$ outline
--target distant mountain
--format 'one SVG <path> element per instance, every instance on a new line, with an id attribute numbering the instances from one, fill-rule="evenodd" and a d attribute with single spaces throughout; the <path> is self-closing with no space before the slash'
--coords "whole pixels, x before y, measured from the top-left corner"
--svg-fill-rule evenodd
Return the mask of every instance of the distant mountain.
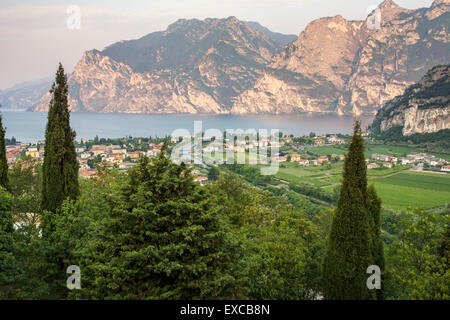
<path id="1" fill-rule="evenodd" d="M 246 21 L 245 23 L 255 30 L 259 30 L 263 32 L 278 44 L 279 48 L 285 47 L 287 45 L 295 41 L 298 37 L 297 35 L 285 34 L 274 32 L 263 26 L 257 22 L 251 21 Z"/>
<path id="2" fill-rule="evenodd" d="M 450 0 L 436 0 L 430 8 L 410 10 L 399 7 L 391 0 L 386 0 L 364 21 L 349 21 L 340 16 L 323 18 L 311 22 L 296 40 L 283 46 L 293 38 L 280 36 L 253 22 L 243 22 L 234 17 L 223 19 L 188 20 L 182 19 L 172 24 L 164 31 L 152 33 L 136 40 L 123 41 L 110 45 L 102 51 L 94 50 L 85 53 L 69 78 L 70 105 L 73 111 L 141 113 L 227 113 L 244 114 L 314 112 L 330 112 L 340 114 L 374 114 L 387 101 L 403 93 L 406 88 L 419 80 L 432 66 L 450 63 L 450 36 L 447 29 L 450 24 Z M 47 110 L 50 97 L 47 93 L 34 108 L 35 112 Z M 370 28 L 372 19 L 379 15 L 380 28 Z"/>
<path id="3" fill-rule="evenodd" d="M 340 16 L 319 19 L 310 23 L 297 39 L 274 57 L 263 75 L 258 79 L 253 87 L 239 95 L 233 106 L 232 113 L 289 113 L 302 111 L 315 112 L 335 112 L 341 114 L 374 114 L 385 102 L 402 93 L 405 88 L 419 80 L 427 70 L 435 65 L 450 63 L 450 38 L 448 30 L 450 23 L 450 0 L 436 0 L 431 7 L 415 10 L 409 10 L 399 7 L 391 0 L 386 0 L 379 7 L 379 11 L 374 11 L 366 21 L 349 21 Z M 373 24 L 376 17 L 380 17 L 380 28 L 370 28 Z"/>
<path id="4" fill-rule="evenodd" d="M 407 88 L 403 94 L 386 103 L 384 107 L 379 110 L 371 126 L 371 131 L 375 134 L 383 136 L 387 139 L 395 139 L 397 140 L 403 136 L 410 136 L 414 134 L 428 134 L 450 129 L 450 65 L 442 65 L 432 68 L 418 83 Z"/>
<path id="5" fill-rule="evenodd" d="M 155 32 L 136 40 L 123 41 L 110 45 L 102 51 L 93 50 L 85 53 L 68 80 L 71 108 L 75 111 L 141 113 L 228 113 L 232 107 L 232 100 L 245 90 L 251 87 L 256 79 L 263 74 L 264 68 L 279 47 L 277 42 L 261 31 L 252 29 L 245 23 L 233 17 L 223 19 L 188 20 L 182 19 L 172 24 L 164 32 Z M 37 111 L 46 111 L 50 97 L 48 93 L 33 110 Z"/>
<path id="6" fill-rule="evenodd" d="M 35 105 L 50 88 L 53 79 L 49 78 L 39 80 L 21 83 L 14 86 L 8 89 L 0 91 L 0 103 L 4 109 L 17 110 L 25 110 Z"/>

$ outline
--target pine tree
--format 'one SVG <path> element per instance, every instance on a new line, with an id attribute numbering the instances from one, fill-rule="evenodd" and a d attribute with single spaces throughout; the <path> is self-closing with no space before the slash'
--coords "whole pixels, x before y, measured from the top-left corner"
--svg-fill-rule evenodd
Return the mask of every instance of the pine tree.
<path id="1" fill-rule="evenodd" d="M 14 277 L 15 265 L 16 267 L 15 260 L 13 253 L 13 227 L 12 204 L 12 196 L 4 188 L 0 186 L 0 299 L 6 299 L 15 298 L 12 295 L 13 291 L 12 287 L 15 281 Z"/>
<path id="2" fill-rule="evenodd" d="M 383 274 L 385 267 L 385 262 L 383 244 L 381 237 L 381 200 L 378 196 L 375 189 L 373 184 L 368 187 L 367 193 L 367 210 L 369 214 L 370 219 L 371 239 L 371 245 L 373 261 L 373 264 L 378 266 Z M 383 290 L 376 290 L 378 300 L 379 299 L 383 299 Z M 381 283 L 383 288 L 383 280 Z"/>
<path id="3" fill-rule="evenodd" d="M 82 261 L 80 266 L 86 275 L 83 288 L 75 294 L 85 297 L 105 299 L 193 299 L 234 298 L 233 293 L 240 290 L 234 285 L 234 278 L 230 273 L 233 265 L 232 252 L 226 242 L 221 215 L 223 208 L 216 195 L 207 188 L 194 183 L 189 169 L 183 164 L 179 165 L 173 163 L 165 156 L 165 144 L 159 156 L 151 160 L 146 157 L 142 158 L 139 164 L 129 172 L 128 181 L 117 194 L 111 197 L 111 208 L 98 223 L 95 230 L 90 233 L 91 240 L 84 250 L 86 259 Z"/>
<path id="4" fill-rule="evenodd" d="M 364 142 L 359 121 L 355 121 L 353 138 L 350 143 L 348 154 L 345 161 L 342 186 L 330 233 L 323 268 L 323 292 L 325 299 L 339 300 L 344 299 L 356 300 L 374 298 L 374 294 L 368 290 L 366 283 L 368 277 L 366 270 L 373 262 L 371 251 L 371 242 L 369 214 L 366 209 L 367 186 L 366 167 L 364 153 Z"/>
<path id="5" fill-rule="evenodd" d="M 3 127 L 1 113 L 0 116 L 0 186 L 10 191 L 10 188 L 8 176 L 8 167 L 6 155 L 5 136 L 5 130 Z M 0 107 L 1 109 L 1 104 Z"/>
<path id="6" fill-rule="evenodd" d="M 68 103 L 68 92 L 67 79 L 61 64 L 60 63 L 56 75 L 56 84 L 54 83 L 50 91 L 52 95 L 49 107 L 48 120 L 46 131 L 45 147 L 43 169 L 43 180 L 41 209 L 55 213 L 67 197 L 74 199 L 79 195 L 78 174 L 78 170 L 79 166 L 76 157 L 75 145 L 74 144 L 75 133 L 70 126 L 70 115 Z"/>

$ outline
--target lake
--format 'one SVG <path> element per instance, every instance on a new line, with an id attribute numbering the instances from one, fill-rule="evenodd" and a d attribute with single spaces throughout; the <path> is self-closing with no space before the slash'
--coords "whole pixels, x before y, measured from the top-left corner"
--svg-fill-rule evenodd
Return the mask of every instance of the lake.
<path id="1" fill-rule="evenodd" d="M 115 138 L 128 136 L 137 137 L 162 137 L 170 135 L 177 129 L 186 129 L 190 132 L 194 133 L 194 121 L 202 121 L 202 127 L 204 131 L 211 128 L 219 129 L 223 132 L 227 129 L 268 129 L 266 130 L 277 129 L 286 134 L 293 134 L 297 136 L 306 135 L 312 132 L 317 134 L 328 133 L 351 133 L 353 120 L 351 116 L 342 116 L 326 114 L 265 115 L 182 115 L 142 114 L 108 114 L 86 113 L 71 113 L 71 125 L 77 133 L 77 141 L 82 138 L 92 139 L 97 135 L 101 138 Z M 17 112 L 2 110 L 3 123 L 6 128 L 6 138 L 14 137 L 20 142 L 34 142 L 44 139 L 47 120 L 47 113 L 27 112 Z M 372 122 L 373 117 L 362 117 L 363 128 Z"/>

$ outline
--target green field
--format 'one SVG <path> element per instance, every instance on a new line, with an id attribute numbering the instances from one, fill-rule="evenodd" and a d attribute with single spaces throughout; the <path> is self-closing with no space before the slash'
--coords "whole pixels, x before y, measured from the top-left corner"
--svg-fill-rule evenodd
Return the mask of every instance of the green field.
<path id="1" fill-rule="evenodd" d="M 397 166 L 390 169 L 385 169 L 367 170 L 368 176 L 369 184 L 374 183 L 377 191 L 383 202 L 383 206 L 389 208 L 397 210 L 405 210 L 408 206 L 429 208 L 440 207 L 450 203 L 450 175 L 446 174 L 428 173 L 424 173 L 408 171 L 409 167 Z M 328 192 L 333 192 L 334 188 L 341 183 L 343 166 L 343 162 L 339 162 L 334 164 L 315 167 L 296 167 L 290 164 L 284 168 L 280 167 L 275 177 L 287 182 L 307 183 L 323 189 Z"/>
<path id="2" fill-rule="evenodd" d="M 432 208 L 447 205 L 450 201 L 450 175 L 445 175 L 430 173 L 402 172 L 397 174 L 383 178 L 379 178 L 371 180 L 375 185 L 376 189 L 383 202 L 383 206 L 394 209 L 400 210 L 405 209 L 409 206 L 416 207 Z"/>

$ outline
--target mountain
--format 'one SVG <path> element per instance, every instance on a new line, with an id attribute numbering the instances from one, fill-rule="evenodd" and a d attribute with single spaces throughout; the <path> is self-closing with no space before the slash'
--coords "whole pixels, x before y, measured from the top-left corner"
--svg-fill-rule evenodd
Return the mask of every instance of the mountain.
<path id="1" fill-rule="evenodd" d="M 323 18 L 311 22 L 295 41 L 273 57 L 266 70 L 253 87 L 242 93 L 236 100 L 232 109 L 232 113 L 289 113 L 302 111 L 321 112 L 336 112 L 340 114 L 374 114 L 385 102 L 402 93 L 410 85 L 419 80 L 428 69 L 437 64 L 445 64 L 450 62 L 450 37 L 447 29 L 450 24 L 450 0 L 436 0 L 431 7 L 414 10 L 403 9 L 390 0 L 386 0 L 364 21 L 349 21 L 340 16 Z M 371 28 L 378 17 L 381 28 Z"/>
<path id="2" fill-rule="evenodd" d="M 85 52 L 69 79 L 70 104 L 73 111 L 140 113 L 227 113 L 244 114 L 314 112 L 328 112 L 342 114 L 374 114 L 387 101 L 403 93 L 406 88 L 419 80 L 427 70 L 436 65 L 450 63 L 450 37 L 447 29 L 450 24 L 450 0 L 436 0 L 430 8 L 410 10 L 399 7 L 391 0 L 386 0 L 364 21 L 348 21 L 341 16 L 321 18 L 310 23 L 294 42 L 289 36 L 280 36 L 253 22 L 243 22 L 234 17 L 223 19 L 181 19 L 170 25 L 165 31 L 155 32 L 136 40 L 123 41 L 110 45 L 102 51 L 94 50 Z M 51 96 L 47 93 L 32 110 L 46 111 Z M 379 28 L 375 23 L 380 18 Z"/>
<path id="3" fill-rule="evenodd" d="M 39 80 L 21 83 L 14 86 L 8 89 L 0 91 L 0 104 L 4 109 L 17 110 L 25 110 L 36 104 L 41 98 L 49 89 L 52 82 L 52 78 L 47 78 Z"/>
<path id="4" fill-rule="evenodd" d="M 429 134 L 450 129 L 450 65 L 440 65 L 429 70 L 423 78 L 417 83 L 407 88 L 404 93 L 387 102 L 383 108 L 379 110 L 370 128 L 374 134 L 381 135 L 389 139 L 398 139 L 402 136 L 410 136 L 416 134 Z"/>
<path id="5" fill-rule="evenodd" d="M 172 24 L 164 32 L 154 32 L 136 40 L 118 42 L 109 46 L 102 51 L 94 50 L 86 52 L 76 66 L 68 81 L 70 96 L 70 104 L 73 111 L 144 113 L 228 113 L 232 107 L 233 98 L 252 86 L 255 80 L 263 74 L 263 70 L 280 45 L 262 31 L 250 28 L 247 24 L 233 17 L 223 19 L 188 20 L 182 19 Z M 50 95 L 46 94 L 33 110 L 37 111 L 46 111 Z"/>
<path id="6" fill-rule="evenodd" d="M 285 34 L 274 32 L 263 26 L 257 22 L 251 21 L 246 21 L 245 23 L 255 30 L 259 30 L 263 32 L 273 40 L 277 43 L 280 49 L 284 47 L 297 39 L 298 37 L 297 35 Z"/>

